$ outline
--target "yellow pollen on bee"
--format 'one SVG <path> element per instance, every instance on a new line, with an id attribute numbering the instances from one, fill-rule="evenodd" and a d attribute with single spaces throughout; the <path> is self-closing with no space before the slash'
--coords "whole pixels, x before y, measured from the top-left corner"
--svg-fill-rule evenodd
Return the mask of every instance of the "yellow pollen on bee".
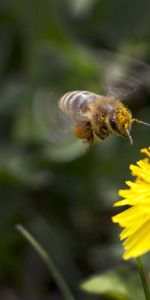
<path id="1" fill-rule="evenodd" d="M 124 124 L 125 128 L 129 128 L 128 127 L 127 117 L 124 115 L 120 113 L 118 117 L 119 124 Z"/>

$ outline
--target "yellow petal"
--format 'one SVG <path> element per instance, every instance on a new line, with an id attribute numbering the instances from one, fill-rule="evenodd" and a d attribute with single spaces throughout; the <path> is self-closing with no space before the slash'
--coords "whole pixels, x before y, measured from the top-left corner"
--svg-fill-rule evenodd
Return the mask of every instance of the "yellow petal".
<path id="1" fill-rule="evenodd" d="M 130 169 L 132 173 L 135 177 L 135 181 L 126 181 L 126 183 L 129 188 L 127 189 L 119 190 L 119 195 L 125 199 L 116 202 L 113 206 L 121 206 L 128 205 L 128 207 L 123 211 L 112 217 L 112 221 L 119 224 L 123 229 L 120 234 L 120 240 L 125 240 L 123 243 L 124 249 L 125 251 L 123 257 L 125 259 L 136 257 L 145 253 L 150 250 L 150 159 L 150 147 L 140 150 L 149 157 L 142 160 L 139 160 L 136 165 L 130 165 Z"/>

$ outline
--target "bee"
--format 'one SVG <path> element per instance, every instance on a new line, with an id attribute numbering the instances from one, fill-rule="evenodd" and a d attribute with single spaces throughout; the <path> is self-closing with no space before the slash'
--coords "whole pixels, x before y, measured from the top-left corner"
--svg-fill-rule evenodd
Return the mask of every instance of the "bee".
<path id="1" fill-rule="evenodd" d="M 115 98 L 115 97 L 99 95 L 89 91 L 78 91 L 72 91 L 65 94 L 61 97 L 58 104 L 59 108 L 75 122 L 74 135 L 78 138 L 91 145 L 93 144 L 95 138 L 97 137 L 101 140 L 104 140 L 109 137 L 110 134 L 113 134 L 129 138 L 130 144 L 133 144 L 131 133 L 130 135 L 132 124 L 135 123 L 150 126 L 150 124 L 144 122 L 140 120 L 133 118 L 131 112 L 121 100 Z"/>

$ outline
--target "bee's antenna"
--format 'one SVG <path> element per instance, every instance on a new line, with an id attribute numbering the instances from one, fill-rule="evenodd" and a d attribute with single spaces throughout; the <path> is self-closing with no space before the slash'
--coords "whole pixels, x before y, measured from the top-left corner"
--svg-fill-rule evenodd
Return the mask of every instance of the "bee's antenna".
<path id="1" fill-rule="evenodd" d="M 131 145 L 133 145 L 133 140 L 131 135 L 130 134 L 129 130 L 127 128 L 126 130 L 127 136 L 129 139 Z"/>
<path id="2" fill-rule="evenodd" d="M 138 124 L 142 124 L 146 126 L 149 126 L 150 128 L 150 123 L 147 123 L 137 119 L 133 119 L 132 122 L 133 123 L 134 122 Z"/>

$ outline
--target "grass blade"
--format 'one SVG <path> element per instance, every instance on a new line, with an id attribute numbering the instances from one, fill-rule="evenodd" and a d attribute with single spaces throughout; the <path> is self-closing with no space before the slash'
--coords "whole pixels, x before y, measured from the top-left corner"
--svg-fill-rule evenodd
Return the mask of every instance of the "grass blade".
<path id="1" fill-rule="evenodd" d="M 22 225 L 18 224 L 16 227 L 17 231 L 21 233 L 21 234 L 31 245 L 39 255 L 45 263 L 50 272 L 57 284 L 65 300 L 75 300 L 75 299 L 70 290 L 67 284 L 57 268 L 55 264 L 50 256 L 47 252 L 37 241 L 30 233 L 27 229 L 25 229 Z"/>

